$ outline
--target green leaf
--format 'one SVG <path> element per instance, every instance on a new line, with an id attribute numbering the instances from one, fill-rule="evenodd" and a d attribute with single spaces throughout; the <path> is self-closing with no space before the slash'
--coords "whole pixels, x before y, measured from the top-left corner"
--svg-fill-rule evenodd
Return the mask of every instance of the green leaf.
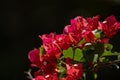
<path id="1" fill-rule="evenodd" d="M 94 73 L 94 79 L 96 80 L 98 76 L 97 73 Z"/>
<path id="2" fill-rule="evenodd" d="M 66 71 L 65 67 L 60 66 L 59 69 L 59 77 L 60 79 L 65 76 Z"/>
<path id="3" fill-rule="evenodd" d="M 106 60 L 106 58 L 104 57 L 100 57 L 99 60 L 99 62 L 105 62 Z"/>
<path id="4" fill-rule="evenodd" d="M 108 51 L 112 50 L 113 46 L 112 44 L 105 44 L 105 46 Z"/>
<path id="5" fill-rule="evenodd" d="M 60 73 L 65 73 L 66 70 L 65 67 L 60 66 L 59 68 L 60 72 L 59 70 Z"/>
<path id="6" fill-rule="evenodd" d="M 73 59 L 73 49 L 74 48 L 70 47 L 66 50 L 63 50 L 63 55 L 65 58 L 69 58 Z"/>
<path id="7" fill-rule="evenodd" d="M 83 60 L 83 54 L 81 49 L 80 48 L 76 48 L 75 51 L 74 55 L 74 59 L 75 61 L 79 61 L 82 62 Z"/>
<path id="8" fill-rule="evenodd" d="M 40 54 L 38 55 L 42 56 L 45 52 L 45 50 L 43 46 L 42 46 L 38 49 L 40 49 Z"/>
<path id="9" fill-rule="evenodd" d="M 97 39 L 101 37 L 101 32 L 103 31 L 99 30 L 94 30 L 93 32 L 95 36 L 96 39 L 97 37 Z"/>
<path id="10" fill-rule="evenodd" d="M 85 39 L 84 39 L 80 40 L 80 42 L 76 45 L 80 46 L 80 45 L 85 43 Z"/>
<path id="11" fill-rule="evenodd" d="M 111 53 L 111 51 L 104 50 L 103 54 L 100 56 L 109 56 Z"/>
<path id="12" fill-rule="evenodd" d="M 101 32 L 100 31 L 96 31 L 98 32 L 94 32 L 96 33 L 94 34 L 96 38 L 100 38 L 101 36 Z"/>
<path id="13" fill-rule="evenodd" d="M 100 33 L 96 33 L 95 36 L 96 38 L 100 38 Z"/>
<path id="14" fill-rule="evenodd" d="M 119 61 L 120 59 L 120 55 L 119 54 L 117 58 L 118 58 Z"/>
<path id="15" fill-rule="evenodd" d="M 102 59 L 104 57 L 104 59 L 103 60 L 101 60 L 102 62 L 106 62 L 113 59 L 113 58 L 116 58 L 117 60 L 119 60 L 120 53 L 117 52 L 114 52 L 113 53 L 111 51 L 108 51 L 106 50 L 104 51 L 104 53 L 101 55 L 101 57 L 100 57 Z M 116 57 L 117 57 L 117 58 Z M 100 60 L 100 59 L 99 59 Z"/>
<path id="16" fill-rule="evenodd" d="M 102 56 L 119 56 L 120 54 L 120 53 L 116 52 L 112 53 L 111 51 L 104 50 L 104 54 L 103 52 Z"/>

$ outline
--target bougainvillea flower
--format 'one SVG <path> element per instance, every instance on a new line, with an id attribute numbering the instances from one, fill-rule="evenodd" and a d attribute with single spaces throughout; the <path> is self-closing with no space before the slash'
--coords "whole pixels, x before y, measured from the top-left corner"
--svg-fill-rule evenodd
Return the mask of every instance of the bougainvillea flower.
<path id="1" fill-rule="evenodd" d="M 82 18 L 84 17 L 78 16 L 73 19 L 71 19 L 70 23 L 71 21 L 71 25 L 69 25 L 65 26 L 64 31 L 63 29 L 63 33 L 72 33 L 81 31 L 81 28 L 85 26 L 87 26 L 88 23 L 87 23 L 86 19 Z"/>
<path id="2" fill-rule="evenodd" d="M 56 59 L 55 55 L 48 55 L 46 54 L 42 56 L 41 62 L 42 66 L 41 64 L 40 68 L 44 74 L 54 74 L 52 73 L 56 72 L 55 70 L 57 63 L 56 64 Z"/>
<path id="3" fill-rule="evenodd" d="M 58 48 L 63 49 L 68 49 L 70 46 L 68 35 L 64 34 L 58 34 L 60 35 L 56 35 L 55 38 L 54 43 Z"/>
<path id="4" fill-rule="evenodd" d="M 90 31 L 88 27 L 86 30 L 85 28 L 82 32 L 82 35 L 81 33 L 83 40 L 84 38 L 86 42 L 93 42 L 95 39 L 94 35 L 91 30 Z"/>
<path id="5" fill-rule="evenodd" d="M 73 19 L 71 19 L 70 24 L 70 25 L 65 26 L 65 27 L 62 34 L 51 33 L 49 34 L 43 34 L 42 36 L 38 36 L 42 39 L 42 46 L 38 49 L 34 49 L 29 52 L 28 57 L 31 63 L 31 67 L 37 67 L 38 70 L 33 73 L 34 76 L 32 80 L 79 80 L 84 78 L 83 73 L 84 70 L 90 70 L 95 73 L 97 66 L 99 67 L 99 63 L 100 61 L 100 65 L 105 62 L 107 61 L 108 63 L 109 59 L 106 58 L 108 57 L 104 57 L 104 59 L 101 59 L 103 54 L 107 55 L 108 56 L 109 55 L 107 50 L 107 48 L 112 55 L 112 45 L 109 44 L 109 38 L 110 38 L 117 33 L 118 29 L 120 29 L 120 23 L 118 22 L 117 21 L 114 16 L 110 16 L 105 19 L 105 21 L 101 22 L 99 20 L 99 16 L 96 16 L 92 18 L 88 18 L 86 19 L 80 16 L 78 16 Z M 87 53 L 89 53 L 92 55 L 87 55 Z M 30 76 L 31 79 L 32 77 L 32 75 L 28 75 Z M 104 45 L 104 44 L 108 44 L 109 45 Z M 100 52 L 100 57 L 99 55 Z M 85 66 L 84 64 L 85 62 Z"/>
<path id="6" fill-rule="evenodd" d="M 57 44 L 58 40 L 56 38 L 56 34 L 55 33 L 51 33 L 49 34 L 45 34 L 39 37 L 42 39 L 43 43 L 43 47 L 45 48 L 46 52 L 46 54 L 52 55 L 52 54 L 56 55 L 56 56 L 58 59 L 61 54 L 60 47 L 62 47 Z M 63 43 L 63 41 L 61 41 L 61 46 Z M 63 37 L 62 35 L 61 39 Z"/>
<path id="7" fill-rule="evenodd" d="M 88 25 L 91 29 L 92 30 L 98 29 L 99 25 L 99 16 L 98 15 L 92 18 L 87 18 Z"/>
<path id="8" fill-rule="evenodd" d="M 61 79 L 63 80 L 76 80 L 76 78 L 70 75 L 68 75 L 64 78 Z"/>
<path id="9" fill-rule="evenodd" d="M 53 75 L 49 74 L 44 76 L 40 76 L 40 75 L 32 79 L 33 80 L 59 80 L 56 73 L 52 74 Z"/>
<path id="10" fill-rule="evenodd" d="M 28 57 L 32 64 L 30 65 L 33 66 L 40 66 L 41 65 L 40 58 L 40 50 L 35 48 L 36 49 L 31 50 L 28 55 Z"/>
<path id="11" fill-rule="evenodd" d="M 113 15 L 108 17 L 107 17 L 103 23 L 102 28 L 103 31 L 106 36 L 106 37 L 111 38 L 112 38 L 112 36 L 116 34 L 118 30 L 119 28 L 120 30 L 120 25 L 119 21 L 118 23 L 116 19 Z"/>
<path id="12" fill-rule="evenodd" d="M 109 40 L 108 38 L 105 38 L 98 40 L 102 43 L 108 44 Z"/>
<path id="13" fill-rule="evenodd" d="M 76 33 L 72 33 L 67 36 L 69 36 L 70 44 L 75 46 L 75 44 L 76 46 L 78 42 L 79 44 L 79 42 L 82 38 L 81 33 L 80 35 L 77 31 Z"/>
<path id="14" fill-rule="evenodd" d="M 28 57 L 30 60 L 32 64 L 30 65 L 33 66 L 40 68 L 44 74 L 53 73 L 55 72 L 56 64 L 56 58 L 54 54 L 48 55 L 47 54 L 43 55 L 40 57 L 40 51 L 39 50 L 35 48 L 34 50 L 30 51 Z"/>
<path id="15" fill-rule="evenodd" d="M 63 31 L 64 34 L 68 34 L 69 36 L 70 44 L 75 45 L 83 38 L 81 36 L 83 35 L 81 34 L 83 29 L 87 27 L 88 23 L 86 19 L 80 16 L 78 16 L 73 19 L 71 19 L 71 25 L 65 26 L 64 30 Z"/>
<path id="16" fill-rule="evenodd" d="M 83 73 L 82 68 L 82 64 L 78 63 L 80 64 L 73 64 L 75 65 L 67 64 L 66 63 L 67 71 L 67 75 L 74 77 L 76 78 L 74 79 L 80 79 L 82 77 Z"/>
<path id="17" fill-rule="evenodd" d="M 56 35 L 55 33 L 51 33 L 49 34 L 45 34 L 41 36 L 38 36 L 41 38 L 43 43 L 43 47 L 44 47 L 46 51 L 50 49 L 50 48 L 54 46 L 53 42 Z"/>
<path id="18" fill-rule="evenodd" d="M 38 71 L 35 71 L 33 75 L 35 76 L 33 77 L 42 76 L 43 72 L 40 70 L 36 70 Z"/>
<path id="19" fill-rule="evenodd" d="M 51 63 L 47 62 L 44 62 L 44 65 L 42 66 L 42 70 L 44 74 L 52 74 L 56 72 L 55 70 L 56 66 L 56 63 L 49 62 Z"/>
<path id="20" fill-rule="evenodd" d="M 50 56 L 55 55 L 56 58 L 59 58 L 61 54 L 61 52 L 59 48 L 55 47 L 52 47 L 45 53 Z"/>
<path id="21" fill-rule="evenodd" d="M 59 74 L 55 73 L 51 75 L 47 75 L 45 76 L 47 80 L 60 80 L 58 79 L 58 75 Z"/>
<path id="22" fill-rule="evenodd" d="M 46 78 L 44 76 L 40 76 L 40 75 L 36 77 L 31 80 L 46 80 L 48 79 L 44 79 Z"/>
<path id="23" fill-rule="evenodd" d="M 63 31 L 64 34 L 72 33 L 72 32 L 76 31 L 76 26 L 67 25 L 67 27 L 66 25 Z"/>
<path id="24" fill-rule="evenodd" d="M 81 30 L 81 27 L 87 26 L 88 23 L 86 19 L 80 16 L 79 16 L 75 17 L 75 18 L 71 20 L 71 24 L 72 26 L 76 26 L 76 30 Z"/>

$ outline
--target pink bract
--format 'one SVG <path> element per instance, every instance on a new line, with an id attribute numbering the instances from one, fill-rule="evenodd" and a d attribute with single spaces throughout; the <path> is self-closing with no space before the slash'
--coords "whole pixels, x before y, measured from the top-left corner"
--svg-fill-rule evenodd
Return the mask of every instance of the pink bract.
<path id="1" fill-rule="evenodd" d="M 40 66 L 41 62 L 40 61 L 40 50 L 35 48 L 29 52 L 28 57 L 32 64 L 30 65 L 33 66 Z"/>
<path id="2" fill-rule="evenodd" d="M 31 79 L 34 80 L 59 80 L 56 73 L 55 74 L 42 76 L 36 76 L 38 77 Z"/>
<path id="3" fill-rule="evenodd" d="M 82 66 L 82 64 L 73 64 L 75 65 L 70 64 L 66 64 L 67 70 L 67 76 L 71 76 L 76 79 L 80 79 L 83 75 Z"/>
<path id="4" fill-rule="evenodd" d="M 99 25 L 100 27 L 99 22 L 100 24 L 99 20 L 99 16 L 98 15 L 92 18 L 87 18 L 88 25 L 91 29 L 92 30 L 98 29 Z"/>
<path id="5" fill-rule="evenodd" d="M 120 30 L 120 25 L 119 21 L 118 23 L 116 19 L 113 15 L 108 17 L 107 17 L 103 23 L 102 28 L 103 31 L 108 38 L 112 38 L 114 34 L 115 35 L 117 32 L 119 28 Z"/>

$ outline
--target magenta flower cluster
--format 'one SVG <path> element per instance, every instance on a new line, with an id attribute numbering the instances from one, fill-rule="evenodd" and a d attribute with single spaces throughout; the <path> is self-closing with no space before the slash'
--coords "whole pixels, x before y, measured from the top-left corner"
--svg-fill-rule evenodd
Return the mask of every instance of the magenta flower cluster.
<path id="1" fill-rule="evenodd" d="M 59 34 L 53 33 L 48 34 L 44 34 L 39 36 L 42 40 L 42 46 L 41 44 L 40 48 L 35 48 L 29 52 L 28 57 L 31 63 L 31 67 L 37 67 L 38 70 L 34 72 L 32 80 L 77 80 L 83 78 L 84 68 L 88 68 L 92 66 L 93 60 L 88 61 L 85 59 L 82 60 L 83 57 L 84 58 L 86 58 L 84 54 L 86 53 L 83 53 L 89 49 L 85 47 L 88 45 L 93 45 L 93 51 L 91 47 L 90 49 L 94 52 L 92 53 L 95 54 L 95 49 L 97 49 L 94 45 L 99 43 L 102 44 L 107 44 L 109 43 L 109 39 L 112 38 L 117 32 L 119 28 L 120 30 L 120 24 L 112 14 L 111 16 L 107 17 L 103 22 L 99 21 L 99 16 L 96 16 L 92 18 L 83 18 L 82 16 L 78 16 L 73 19 L 71 19 L 70 24 L 70 25 L 65 26 L 64 30 L 63 28 L 63 33 Z M 86 63 L 89 62 L 87 65 L 89 67 L 84 67 L 84 63 Z M 82 58 L 80 58 L 79 55 L 83 54 L 82 55 Z M 104 48 L 102 49 L 106 49 L 105 45 Z M 90 56 L 92 55 L 87 55 Z M 77 56 L 75 56 L 76 54 Z"/>

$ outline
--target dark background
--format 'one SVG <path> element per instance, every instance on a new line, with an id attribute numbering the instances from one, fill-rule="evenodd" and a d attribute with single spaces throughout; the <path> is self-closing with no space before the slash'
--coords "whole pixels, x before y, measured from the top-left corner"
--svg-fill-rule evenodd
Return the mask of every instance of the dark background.
<path id="1" fill-rule="evenodd" d="M 26 76 L 23 71 L 27 71 L 30 67 L 30 63 L 27 57 L 29 51 L 35 47 L 37 48 L 41 45 L 41 41 L 38 37 L 38 35 L 39 35 L 52 32 L 61 33 L 65 25 L 69 24 L 70 19 L 75 17 L 79 15 L 79 16 L 88 17 L 92 17 L 96 15 L 100 15 L 101 17 L 101 21 L 105 19 L 106 17 L 114 14 L 118 21 L 120 21 L 120 7 L 119 0 L 72 0 L 74 1 L 66 0 L 65 1 L 59 0 L 60 1 L 52 0 L 16 0 L 2 0 L 0 3 L 0 51 L 0 80 L 26 80 Z M 111 43 L 116 46 L 114 46 L 114 50 L 120 52 L 120 46 L 119 48 L 120 42 L 120 32 L 119 30 L 118 34 L 111 39 Z M 119 76 L 119 74 L 113 71 L 112 77 L 117 77 L 115 75 Z M 111 77 L 109 74 L 107 76 Z M 114 79 L 112 80 L 116 80 L 118 79 Z"/>

